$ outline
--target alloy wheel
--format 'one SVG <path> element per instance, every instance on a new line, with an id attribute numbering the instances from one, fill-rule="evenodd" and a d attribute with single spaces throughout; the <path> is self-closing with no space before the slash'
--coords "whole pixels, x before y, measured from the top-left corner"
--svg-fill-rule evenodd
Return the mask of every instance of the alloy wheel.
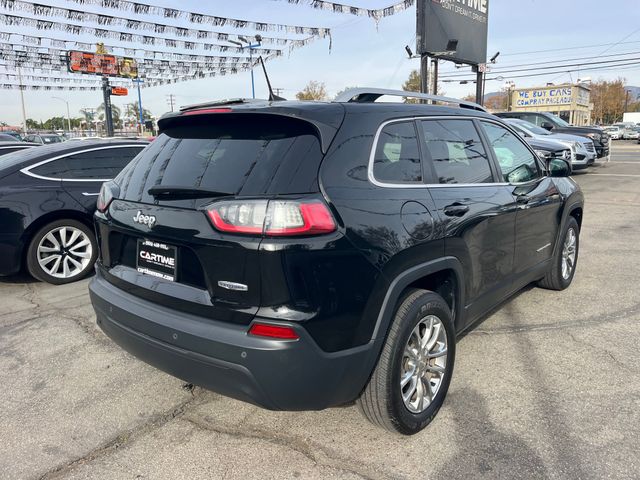
<path id="1" fill-rule="evenodd" d="M 567 232 L 563 246 L 562 255 L 562 276 L 564 280 L 568 280 L 571 276 L 575 267 L 576 259 L 577 236 L 576 231 L 571 227 Z"/>
<path id="2" fill-rule="evenodd" d="M 443 381 L 447 365 L 447 336 L 445 328 L 442 322 L 437 316 L 429 315 L 419 321 L 413 330 L 406 343 L 401 364 L 400 386 L 403 403 L 409 411 L 415 414 L 421 413 L 427 409 L 437 394 Z"/>
<path id="3" fill-rule="evenodd" d="M 86 233 L 79 229 L 71 226 L 62 226 L 53 229 L 43 236 L 37 247 L 37 261 L 44 272 L 56 278 L 68 279 L 77 276 L 84 272 L 90 263 L 93 252 L 91 242 Z"/>

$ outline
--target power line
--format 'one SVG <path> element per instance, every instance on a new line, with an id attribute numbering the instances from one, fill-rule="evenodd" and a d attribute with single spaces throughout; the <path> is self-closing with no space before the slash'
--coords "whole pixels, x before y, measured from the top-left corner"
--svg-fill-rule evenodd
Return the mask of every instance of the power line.
<path id="1" fill-rule="evenodd" d="M 583 66 L 617 64 L 611 66 L 608 68 L 633 64 L 635 63 L 621 63 L 619 62 L 639 61 L 640 57 L 631 58 L 588 63 L 582 63 L 562 65 L 541 67 L 518 69 L 507 71 L 493 72 L 501 75 L 506 74 L 524 72 L 531 72 L 541 70 L 546 70 L 557 69 L 562 67 L 581 67 Z M 556 72 L 546 72 L 534 74 L 516 76 L 508 75 L 511 78 L 519 78 L 527 76 L 551 75 L 553 74 L 581 70 L 578 68 L 563 70 L 556 70 Z M 582 70 L 590 70 L 599 69 L 598 68 L 584 69 Z M 446 78 L 450 80 L 450 77 Z"/>
<path id="2" fill-rule="evenodd" d="M 565 51 L 583 49 L 590 48 L 594 48 L 608 46 L 612 46 L 628 44 L 636 44 L 640 43 L 640 41 L 631 41 L 627 42 L 619 42 L 600 44 L 570 47 L 541 50 L 520 52 L 508 53 L 502 53 L 501 55 L 502 57 L 509 56 L 543 53 Z"/>
<path id="3" fill-rule="evenodd" d="M 502 66 L 496 69 L 491 69 L 491 73 L 502 73 L 515 72 L 519 70 L 510 70 L 511 68 L 520 67 L 534 67 L 538 65 L 547 65 L 547 68 L 558 68 L 564 66 L 574 66 L 572 65 L 564 65 L 567 62 L 585 60 L 590 60 L 594 57 L 577 57 L 579 58 L 574 58 L 541 62 L 509 65 L 507 66 Z M 603 58 L 617 57 L 627 55 L 636 55 L 640 54 L 640 51 L 635 51 L 633 52 L 627 52 L 600 56 Z M 464 73 L 450 74 L 444 74 L 439 77 L 443 78 L 452 78 L 469 76 L 465 71 Z M 562 63 L 563 65 L 549 65 L 554 63 Z M 542 69 L 542 67 L 538 68 L 531 68 L 531 70 L 535 70 Z M 613 61 L 623 61 L 628 59 L 621 59 Z M 600 63 L 602 62 L 594 62 L 594 64 Z M 588 65 L 592 63 L 584 63 Z"/>

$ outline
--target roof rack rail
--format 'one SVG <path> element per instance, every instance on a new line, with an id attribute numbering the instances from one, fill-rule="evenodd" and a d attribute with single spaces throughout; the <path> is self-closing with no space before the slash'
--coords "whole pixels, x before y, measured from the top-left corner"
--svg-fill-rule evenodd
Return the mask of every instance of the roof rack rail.
<path id="1" fill-rule="evenodd" d="M 184 111 L 202 108 L 228 105 L 250 103 L 259 102 L 263 102 L 267 100 L 257 99 L 237 98 L 228 99 L 216 100 L 195 104 L 180 107 L 180 112 Z"/>
<path id="2" fill-rule="evenodd" d="M 376 101 L 379 97 L 387 95 L 391 96 L 429 100 L 436 102 L 444 103 L 470 109 L 487 112 L 485 108 L 475 103 L 448 97 L 441 96 L 409 91 L 374 88 L 354 88 L 346 91 L 337 96 L 333 101 L 337 103 L 347 103 L 351 102 L 358 103 L 371 103 Z"/>

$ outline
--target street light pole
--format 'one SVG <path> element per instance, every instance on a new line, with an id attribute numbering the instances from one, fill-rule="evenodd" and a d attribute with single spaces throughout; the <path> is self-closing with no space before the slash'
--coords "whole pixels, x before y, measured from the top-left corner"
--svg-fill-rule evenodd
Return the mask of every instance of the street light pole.
<path id="1" fill-rule="evenodd" d="M 238 45 L 241 49 L 248 48 L 249 50 L 250 69 L 251 77 L 251 82 L 252 98 L 255 99 L 255 89 L 253 61 L 252 50 L 261 46 L 262 37 L 256 34 L 255 39 L 257 43 L 253 44 L 243 36 L 239 36 L 238 39 L 241 41 L 227 40 L 231 43 Z M 244 42 L 248 45 L 245 45 L 240 42 Z"/>
<path id="2" fill-rule="evenodd" d="M 70 115 L 69 103 L 68 101 L 63 99 L 64 98 L 56 97 L 54 95 L 53 99 L 57 99 L 64 102 L 66 104 L 67 112 L 67 121 L 68 131 L 71 132 L 71 128 Z"/>
<path id="3" fill-rule="evenodd" d="M 19 85 L 21 100 L 22 109 L 23 123 L 23 132 L 26 136 L 27 135 L 26 112 L 25 108 L 24 95 L 24 86 L 22 82 L 21 69 L 19 65 L 17 69 L 18 73 L 19 81 Z"/>

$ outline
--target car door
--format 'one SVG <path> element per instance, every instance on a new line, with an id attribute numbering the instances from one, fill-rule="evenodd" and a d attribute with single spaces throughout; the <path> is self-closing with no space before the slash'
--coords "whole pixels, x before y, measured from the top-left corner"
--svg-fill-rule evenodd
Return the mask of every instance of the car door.
<path id="1" fill-rule="evenodd" d="M 429 119 L 420 121 L 423 151 L 426 163 L 431 167 L 433 180 L 430 191 L 444 229 L 445 245 L 445 255 L 455 257 L 461 262 L 465 275 L 465 295 L 466 323 L 470 322 L 495 305 L 509 289 L 513 266 L 515 222 L 515 203 L 510 191 L 498 181 L 498 172 L 491 160 L 476 124 L 472 119 Z"/>
<path id="2" fill-rule="evenodd" d="M 514 274 L 520 277 L 535 277 L 538 270 L 543 269 L 551 257 L 554 249 L 562 201 L 560 193 L 552 179 L 544 175 L 539 160 L 519 137 L 497 122 L 482 121 L 481 124 L 498 164 L 504 181 L 509 184 L 510 192 L 517 206 L 514 266 Z"/>
<path id="3" fill-rule="evenodd" d="M 93 212 L 102 183 L 113 178 L 143 149 L 145 145 L 124 145 L 116 146 L 100 147 L 68 155 L 65 160 L 68 168 L 67 177 L 62 180 L 63 188 L 79 203 L 89 212 Z"/>

